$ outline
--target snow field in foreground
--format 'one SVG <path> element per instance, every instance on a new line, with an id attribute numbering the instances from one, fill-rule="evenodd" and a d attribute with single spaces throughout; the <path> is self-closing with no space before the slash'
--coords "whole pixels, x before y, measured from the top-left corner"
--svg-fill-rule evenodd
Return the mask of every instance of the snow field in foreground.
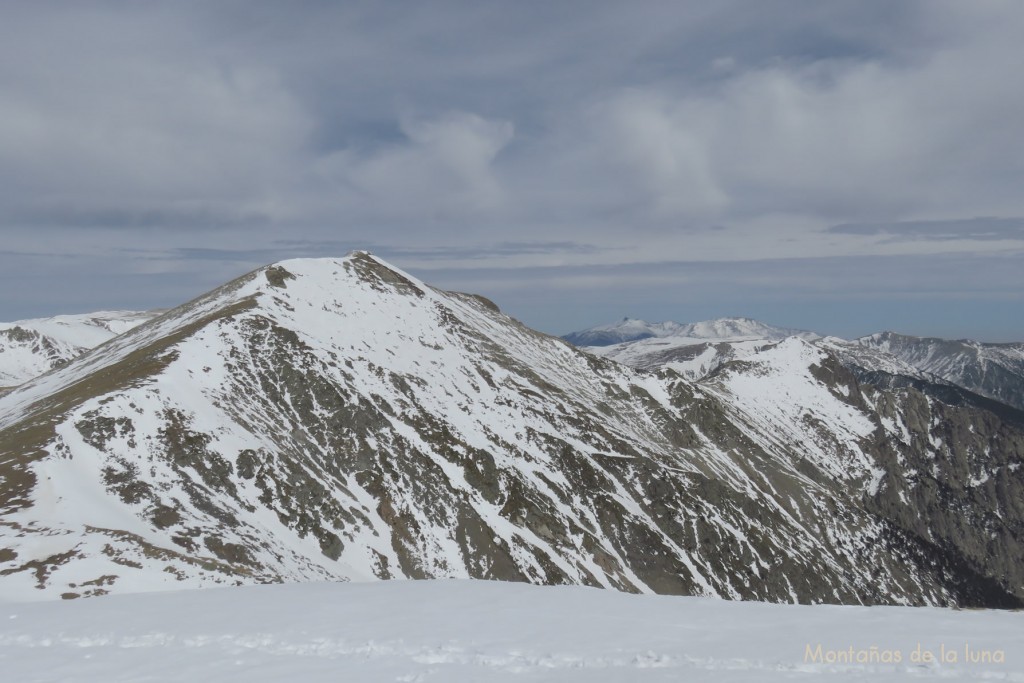
<path id="1" fill-rule="evenodd" d="M 651 595 L 639 596 L 579 587 L 540 587 L 521 584 L 453 580 L 294 584 L 113 596 L 65 602 L 0 603 L 0 670 L 4 681 L 311 681 L 588 681 L 788 681 L 997 680 L 1024 681 L 1024 613 L 940 609 L 777 605 Z M 925 651 L 951 661 L 923 661 Z"/>

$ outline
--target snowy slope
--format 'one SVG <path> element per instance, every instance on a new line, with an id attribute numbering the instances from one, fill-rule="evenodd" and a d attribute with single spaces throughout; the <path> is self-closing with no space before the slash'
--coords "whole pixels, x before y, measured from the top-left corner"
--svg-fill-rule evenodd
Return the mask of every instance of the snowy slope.
<path id="1" fill-rule="evenodd" d="M 62 315 L 49 318 L 25 320 L 9 323 L 0 323 L 0 387 L 13 387 L 62 365 L 84 352 L 156 316 L 157 312 L 117 311 L 105 311 L 79 315 Z"/>
<path id="2" fill-rule="evenodd" d="M 775 601 L 921 604 L 1018 605 L 1024 595 L 1024 549 L 1015 535 L 1024 517 L 1024 434 L 994 417 L 911 396 L 864 389 L 832 357 L 797 337 L 769 345 L 696 384 L 672 371 L 644 372 L 599 359 L 511 320 L 484 298 L 436 290 L 363 252 L 340 259 L 296 260 L 261 269 L 128 332 L 0 398 L 0 595 L 24 599 L 283 581 L 469 577 Z"/>
<path id="3" fill-rule="evenodd" d="M 625 318 L 619 322 L 595 327 L 565 335 L 564 339 L 580 347 L 600 347 L 653 338 L 671 338 L 680 343 L 684 340 L 694 343 L 709 341 L 734 341 L 759 339 L 778 340 L 790 336 L 798 336 L 809 339 L 818 338 L 814 333 L 799 330 L 776 327 L 747 318 L 724 318 L 685 324 L 670 321 L 657 323 L 651 323 L 637 319 Z"/>
<path id="4" fill-rule="evenodd" d="M 498 582 L 428 581 L 369 584 L 314 584 L 197 591 L 44 604 L 0 604 L 0 658 L 7 679 L 26 683 L 57 680 L 90 683 L 149 680 L 189 681 L 420 682 L 534 681 L 583 682 L 657 681 L 754 682 L 791 681 L 1024 680 L 1024 615 L 1018 612 L 886 607 L 789 606 L 664 596 L 639 596 L 575 587 L 539 587 Z"/>
<path id="5" fill-rule="evenodd" d="M 607 346 L 584 347 L 587 352 L 639 369 L 652 369 L 663 368 L 670 369 L 689 379 L 696 380 L 704 378 L 726 362 L 744 358 L 773 343 L 773 340 L 760 338 L 750 339 L 743 338 L 712 341 L 697 338 L 672 336 L 661 338 L 649 338 Z"/>
<path id="6" fill-rule="evenodd" d="M 750 429 L 753 434 L 771 434 L 792 452 L 797 452 L 818 469 L 826 470 L 831 479 L 842 480 L 848 477 L 868 477 L 868 494 L 876 493 L 883 471 L 860 444 L 875 432 L 875 424 L 851 398 L 851 386 L 822 382 L 814 371 L 827 363 L 828 357 L 814 345 L 794 336 L 748 355 L 743 366 L 728 366 L 705 384 L 709 389 L 722 393 L 739 423 Z"/>

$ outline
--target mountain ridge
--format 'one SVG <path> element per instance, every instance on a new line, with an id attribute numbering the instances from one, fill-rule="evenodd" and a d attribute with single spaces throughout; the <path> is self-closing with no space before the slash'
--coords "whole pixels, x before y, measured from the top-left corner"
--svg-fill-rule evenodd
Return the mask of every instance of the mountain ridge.
<path id="1" fill-rule="evenodd" d="M 342 259 L 292 260 L 262 268 L 148 322 L 0 398 L 0 530 L 6 551 L 0 558 L 0 595 L 55 597 L 274 581 L 462 577 L 592 585 L 634 592 L 678 593 L 771 601 L 1012 606 L 1022 604 L 1020 520 L 1024 519 L 1020 492 L 1024 435 L 989 412 L 948 405 L 908 388 L 887 391 L 861 384 L 833 355 L 803 338 L 784 338 L 722 367 L 704 382 L 693 382 L 671 370 L 633 370 L 521 325 L 478 296 L 440 291 L 368 254 L 357 251 Z"/>
<path id="2" fill-rule="evenodd" d="M 889 332 L 885 332 L 858 338 L 855 342 L 861 346 L 885 352 L 920 369 L 987 397 L 998 400 L 1019 409 L 1024 408 L 1024 343 L 985 343 L 972 340 L 948 340 L 930 337 L 917 337 Z"/>

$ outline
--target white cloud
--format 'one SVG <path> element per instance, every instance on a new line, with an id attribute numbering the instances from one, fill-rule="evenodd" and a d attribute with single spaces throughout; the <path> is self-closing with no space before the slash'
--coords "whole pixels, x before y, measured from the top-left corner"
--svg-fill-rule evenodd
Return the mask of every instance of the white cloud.
<path id="1" fill-rule="evenodd" d="M 497 155 L 513 139 L 513 125 L 507 121 L 485 119 L 469 112 L 450 112 L 434 119 L 406 118 L 401 125 L 405 140 L 361 156 L 347 151 L 328 161 L 332 173 L 352 186 L 360 194 L 354 201 L 373 204 L 383 214 L 430 216 L 439 213 L 449 214 L 468 213 L 499 209 L 503 200 L 502 188 L 495 174 L 494 163 Z"/>
<path id="2" fill-rule="evenodd" d="M 599 106 L 594 126 L 598 146 L 610 149 L 612 162 L 606 171 L 622 176 L 627 186 L 633 184 L 630 201 L 642 200 L 650 203 L 655 213 L 663 215 L 680 214 L 698 216 L 720 213 L 729 205 L 729 197 L 713 175 L 707 141 L 690 119 L 688 111 L 677 103 L 657 93 L 626 90 Z"/>
<path id="3" fill-rule="evenodd" d="M 11 12 L 0 29 L 0 172 L 0 205 L 12 220 L 75 227 L 74 216 L 82 217 L 86 228 L 100 216 L 140 216 L 140 233 L 177 229 L 180 215 L 209 216 L 214 224 L 250 215 L 273 216 L 278 209 L 275 198 L 299 162 L 311 128 L 312 116 L 292 94 L 279 67 L 252 59 L 225 59 L 188 17 L 165 8 L 146 11 L 85 3 L 53 4 L 31 11 Z M 168 223 L 154 226 L 148 218 L 163 215 Z"/>

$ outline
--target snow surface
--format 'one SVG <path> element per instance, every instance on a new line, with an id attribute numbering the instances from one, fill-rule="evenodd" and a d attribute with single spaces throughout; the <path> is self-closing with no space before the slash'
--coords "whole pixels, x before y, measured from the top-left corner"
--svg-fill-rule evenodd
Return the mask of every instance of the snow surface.
<path id="1" fill-rule="evenodd" d="M 1024 681 L 1024 613 L 889 607 L 797 606 L 623 593 L 578 587 L 540 587 L 523 584 L 450 580 L 444 581 L 278 585 L 124 596 L 52 603 L 0 603 L 0 662 L 5 680 L 102 682 L 123 681 L 304 681 L 444 681 L 707 681 L 814 681 L 985 680 Z M 927 651 L 935 661 L 921 661 Z"/>

